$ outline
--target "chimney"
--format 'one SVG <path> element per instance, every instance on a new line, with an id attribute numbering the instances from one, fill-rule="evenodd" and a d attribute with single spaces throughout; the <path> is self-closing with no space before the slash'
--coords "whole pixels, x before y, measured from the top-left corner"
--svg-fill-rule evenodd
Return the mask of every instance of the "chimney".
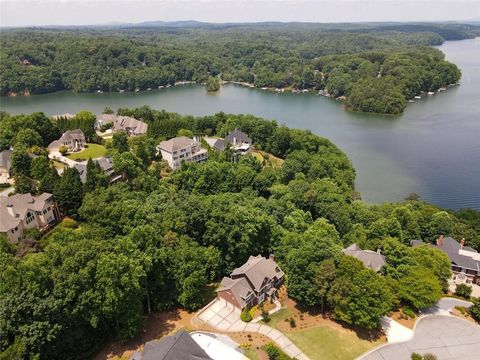
<path id="1" fill-rule="evenodd" d="M 272 254 L 270 254 L 269 257 L 269 259 L 273 260 L 274 262 L 275 260 L 275 256 Z"/>
<path id="2" fill-rule="evenodd" d="M 466 239 L 462 238 L 460 243 L 461 247 L 461 249 L 463 249 L 465 244 L 465 240 Z"/>
<path id="3" fill-rule="evenodd" d="M 381 249 L 379 246 L 377 249 L 377 254 L 381 254 Z"/>
<path id="4" fill-rule="evenodd" d="M 13 209 L 13 205 L 11 204 L 7 204 L 7 210 L 10 216 L 15 217 L 15 214 Z"/>
<path id="5" fill-rule="evenodd" d="M 437 239 L 437 245 L 438 247 L 442 247 L 443 243 L 444 236 L 442 235 L 440 235 Z"/>

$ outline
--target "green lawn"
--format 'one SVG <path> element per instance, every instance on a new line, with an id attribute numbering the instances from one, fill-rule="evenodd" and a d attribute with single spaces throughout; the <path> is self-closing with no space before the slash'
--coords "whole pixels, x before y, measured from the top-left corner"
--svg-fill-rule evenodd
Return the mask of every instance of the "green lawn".
<path id="1" fill-rule="evenodd" d="M 106 155 L 107 151 L 107 149 L 102 145 L 90 143 L 88 143 L 86 148 L 83 151 L 79 152 L 72 153 L 66 156 L 68 158 L 72 160 L 77 160 L 81 159 L 86 160 L 90 158 L 98 158 Z"/>
<path id="2" fill-rule="evenodd" d="M 380 340 L 371 342 L 358 337 L 356 333 L 348 329 L 339 328 L 338 326 L 319 325 L 303 330 L 290 331 L 280 330 L 312 360 L 345 360 L 354 359 L 360 355 L 377 346 L 384 343 Z M 276 328 L 278 323 L 282 322 L 290 316 L 289 310 L 284 309 L 272 316 L 268 325 Z M 333 321 L 331 325 L 336 325 Z"/>

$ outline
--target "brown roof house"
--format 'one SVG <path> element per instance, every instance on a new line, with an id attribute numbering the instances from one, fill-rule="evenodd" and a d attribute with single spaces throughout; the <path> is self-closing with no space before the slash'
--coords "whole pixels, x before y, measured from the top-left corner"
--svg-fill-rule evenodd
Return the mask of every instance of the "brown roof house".
<path id="1" fill-rule="evenodd" d="M 58 152 L 61 146 L 66 146 L 69 152 L 75 152 L 83 150 L 85 147 L 86 142 L 85 137 L 83 131 L 79 129 L 69 130 L 63 133 L 60 139 L 56 140 L 49 144 L 48 148 L 49 152 Z"/>
<path id="2" fill-rule="evenodd" d="M 443 251 L 447 254 L 451 262 L 451 267 L 453 274 L 453 280 L 457 283 L 476 284 L 480 285 L 480 254 L 474 249 L 465 245 L 465 239 L 463 239 L 459 242 L 450 237 L 441 236 L 437 238 L 435 245 L 429 243 L 428 245 Z M 427 245 L 420 240 L 412 240 L 410 245 L 415 246 Z"/>
<path id="3" fill-rule="evenodd" d="M 53 199 L 53 195 L 48 193 L 43 193 L 38 196 L 33 196 L 29 193 L 25 194 L 18 194 L 8 197 L 0 196 L 0 234 L 6 234 L 8 242 L 15 243 L 24 238 L 24 230 L 32 228 L 36 228 L 42 231 L 46 230 L 48 226 L 58 221 L 60 217 L 57 207 Z"/>
<path id="4" fill-rule="evenodd" d="M 124 116 L 119 116 L 111 114 L 102 114 L 97 117 L 95 127 L 98 131 L 103 126 L 108 124 L 112 124 L 111 132 L 125 131 L 128 136 L 133 136 L 142 135 L 146 133 L 148 129 L 148 124 L 142 121 L 136 119 L 132 117 Z"/>
<path id="5" fill-rule="evenodd" d="M 276 290 L 282 283 L 285 273 L 279 268 L 272 255 L 268 259 L 259 255 L 257 256 L 251 256 L 245 264 L 238 268 L 234 269 L 230 276 L 222 279 L 220 287 L 217 291 L 217 296 L 222 299 L 232 304 L 239 309 L 246 307 L 251 307 L 264 301 L 270 299 L 274 299 Z"/>
<path id="6" fill-rule="evenodd" d="M 369 250 L 362 250 L 356 243 L 351 245 L 342 251 L 346 255 L 354 257 L 361 261 L 364 265 L 366 267 L 376 272 L 380 271 L 386 263 L 385 256 L 382 255 L 378 249 L 377 252 Z"/>

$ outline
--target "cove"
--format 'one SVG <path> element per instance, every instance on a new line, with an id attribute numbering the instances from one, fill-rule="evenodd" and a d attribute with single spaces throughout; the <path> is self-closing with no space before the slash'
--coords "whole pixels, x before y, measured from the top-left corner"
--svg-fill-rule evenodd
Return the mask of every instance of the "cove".
<path id="1" fill-rule="evenodd" d="M 224 85 L 217 94 L 208 94 L 202 85 L 178 86 L 166 89 L 135 93 L 82 94 L 65 91 L 27 97 L 0 98 L 0 109 L 15 114 L 42 111 L 48 115 L 77 112 L 84 109 L 99 113 L 107 106 L 112 108 L 148 105 L 153 108 L 193 115 L 206 115 L 221 111 L 228 113 L 248 113 L 268 119 L 273 119 L 292 128 L 310 129 L 314 133 L 328 138 L 348 154 L 357 172 L 356 187 L 365 201 L 375 203 L 400 200 L 410 192 L 418 193 L 422 199 L 443 207 L 454 209 L 469 207 L 480 210 L 480 38 L 470 40 L 447 42 L 438 48 L 446 54 L 446 58 L 459 66 L 462 71 L 461 85 L 410 104 L 402 115 L 396 117 L 348 112 L 338 102 L 312 94 L 279 94 L 232 85 Z"/>

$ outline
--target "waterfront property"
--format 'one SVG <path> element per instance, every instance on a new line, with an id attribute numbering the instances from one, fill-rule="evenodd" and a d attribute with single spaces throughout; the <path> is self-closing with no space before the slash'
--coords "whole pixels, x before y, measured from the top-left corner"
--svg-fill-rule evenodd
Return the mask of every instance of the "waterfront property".
<path id="1" fill-rule="evenodd" d="M 385 266 L 386 262 L 385 256 L 383 256 L 378 248 L 377 252 L 369 250 L 362 250 L 357 244 L 353 244 L 341 251 L 346 255 L 354 257 L 361 261 L 364 265 L 366 267 L 376 272 L 378 272 Z"/>
<path id="2" fill-rule="evenodd" d="M 227 135 L 224 139 L 216 137 L 204 137 L 204 139 L 210 147 L 217 151 L 222 152 L 229 147 L 233 152 L 233 156 L 232 161 L 237 161 L 239 156 L 252 153 L 252 139 L 245 133 L 237 129 L 235 129 Z"/>
<path id="3" fill-rule="evenodd" d="M 225 300 L 240 309 L 247 307 L 249 308 L 268 299 L 274 300 L 277 288 L 282 284 L 285 273 L 279 268 L 272 255 L 268 259 L 259 255 L 250 257 L 247 262 L 240 267 L 233 270 L 230 276 L 222 279 L 220 287 L 217 291 L 217 297 Z"/>
<path id="4" fill-rule="evenodd" d="M 179 168 L 183 162 L 195 162 L 197 163 L 206 161 L 208 158 L 208 153 L 206 149 L 201 148 L 199 142 L 184 136 L 179 136 L 166 141 L 162 141 L 157 147 L 157 153 L 161 153 L 163 159 L 167 161 L 170 167 L 174 170 Z"/>
<path id="5" fill-rule="evenodd" d="M 62 146 L 66 146 L 69 152 L 75 152 L 83 150 L 85 147 L 86 142 L 85 137 L 83 131 L 79 129 L 69 130 L 63 133 L 59 139 L 54 141 L 48 145 L 49 152 L 58 152 Z"/>
<path id="6" fill-rule="evenodd" d="M 43 232 L 60 219 L 60 215 L 52 194 L 44 193 L 38 196 L 33 196 L 29 193 L 25 194 L 18 194 L 8 197 L 0 197 L 0 234 L 6 235 L 8 241 L 12 243 L 18 243 L 18 241 L 24 238 L 24 231 L 29 229 L 36 228 Z"/>
<path id="7" fill-rule="evenodd" d="M 108 133 L 112 133 L 120 131 L 125 131 L 128 136 L 135 136 L 142 135 L 146 134 L 149 125 L 142 121 L 136 119 L 132 117 L 124 116 L 119 116 L 111 114 L 102 114 L 97 117 L 95 125 L 96 130 L 99 131 L 107 125 L 111 125 L 110 129 L 105 130 Z"/>
<path id="8" fill-rule="evenodd" d="M 453 280 L 457 283 L 476 284 L 480 285 L 480 254 L 474 249 L 465 245 L 465 239 L 463 239 L 459 242 L 452 238 L 441 236 L 437 238 L 435 245 L 431 244 L 428 245 L 445 252 L 451 261 L 451 267 L 453 274 Z M 426 245 L 420 240 L 412 240 L 411 242 L 412 246 L 417 246 Z"/>
<path id="9" fill-rule="evenodd" d="M 114 172 L 112 159 L 107 157 L 101 157 L 92 160 L 98 164 L 100 168 L 109 178 L 110 183 L 116 182 L 122 178 L 122 176 L 117 174 Z M 77 162 L 73 167 L 79 171 L 81 182 L 84 183 L 86 182 L 87 174 L 87 161 L 83 161 L 81 162 Z"/>

